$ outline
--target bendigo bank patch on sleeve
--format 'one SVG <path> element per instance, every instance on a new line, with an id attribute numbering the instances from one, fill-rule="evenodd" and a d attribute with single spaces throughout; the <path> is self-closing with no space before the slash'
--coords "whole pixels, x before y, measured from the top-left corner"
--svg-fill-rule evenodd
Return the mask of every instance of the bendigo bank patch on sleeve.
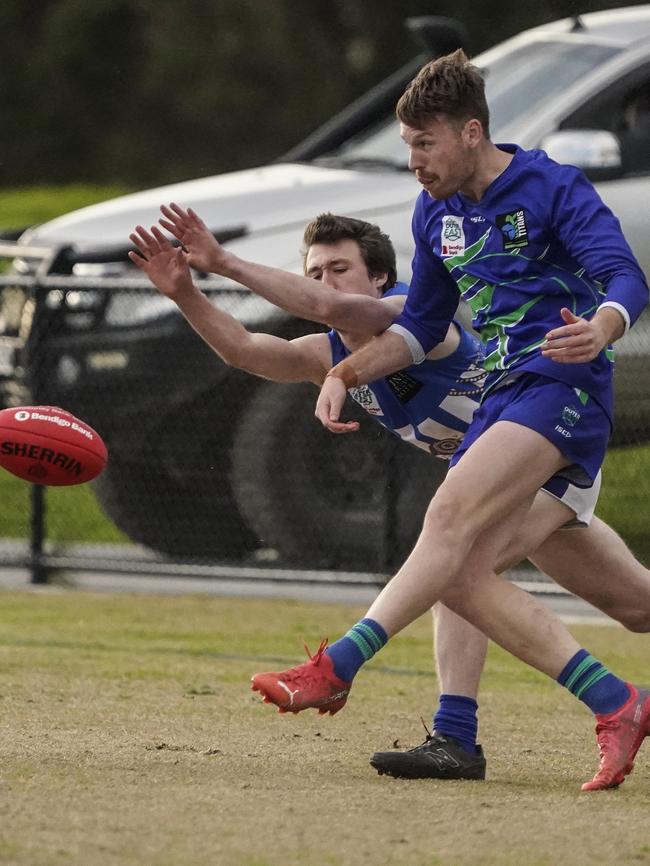
<path id="1" fill-rule="evenodd" d="M 520 208 L 510 213 L 497 215 L 496 220 L 497 225 L 501 232 L 503 238 L 504 250 L 517 249 L 528 245 L 528 233 L 524 208 Z"/>

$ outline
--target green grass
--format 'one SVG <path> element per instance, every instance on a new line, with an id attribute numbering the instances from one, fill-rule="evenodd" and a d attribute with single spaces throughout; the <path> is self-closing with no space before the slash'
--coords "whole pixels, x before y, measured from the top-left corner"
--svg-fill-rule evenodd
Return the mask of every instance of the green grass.
<path id="1" fill-rule="evenodd" d="M 115 197 L 131 191 L 127 186 L 106 186 L 78 184 L 59 186 L 46 186 L 0 189 L 0 230 L 17 229 L 40 223 L 85 206 Z"/>
<path id="2" fill-rule="evenodd" d="M 650 534 L 648 530 L 647 502 L 650 491 L 650 445 L 609 450 L 603 468 L 603 484 L 596 513 L 621 534 L 639 559 L 650 566 Z"/>
<path id="3" fill-rule="evenodd" d="M 60 488 L 48 488 L 45 492 L 46 518 L 46 536 L 49 541 L 67 543 L 128 543 L 129 539 L 105 516 L 95 497 L 90 484 L 76 487 Z M 2 537 L 16 539 L 28 537 L 30 524 L 31 486 L 26 482 L 0 470 L 0 524 Z"/>
<path id="4" fill-rule="evenodd" d="M 344 606 L 191 597 L 103 596 L 52 589 L 37 593 L 1 593 L 0 776 L 0 862 L 18 866 L 62 866 L 66 864 L 133 866 L 243 866 L 434 866 L 592 866 L 596 864 L 650 864 L 650 764 L 647 745 L 640 753 L 635 771 L 619 791 L 590 796 L 579 794 L 579 783 L 592 775 L 598 761 L 591 720 L 583 706 L 552 682 L 491 646 L 481 693 L 481 737 L 488 759 L 488 778 L 484 783 L 406 782 L 377 776 L 367 763 L 374 750 L 413 746 L 424 738 L 418 716 L 429 717 L 435 697 L 428 618 L 422 618 L 389 644 L 358 678 L 347 707 L 333 718 L 312 712 L 286 717 L 265 705 L 248 689 L 251 672 L 295 664 L 306 640 L 313 648 L 322 634 L 337 634 L 362 611 Z M 630 679 L 647 675 L 647 639 L 613 627 L 575 627 L 578 641 Z"/>

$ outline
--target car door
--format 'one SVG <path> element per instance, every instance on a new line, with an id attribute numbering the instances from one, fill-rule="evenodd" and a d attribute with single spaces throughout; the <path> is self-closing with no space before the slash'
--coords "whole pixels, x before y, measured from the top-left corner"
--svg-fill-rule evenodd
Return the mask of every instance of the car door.
<path id="1" fill-rule="evenodd" d="M 609 180 L 594 179 L 600 195 L 621 221 L 624 233 L 646 274 L 650 280 L 650 179 L 650 58 L 631 71 L 627 73 L 566 117 L 559 125 L 560 130 L 583 129 L 604 129 L 616 135 L 620 143 L 622 168 Z"/>
<path id="2" fill-rule="evenodd" d="M 646 59 L 585 102 L 582 106 L 565 117 L 559 126 L 559 130 L 606 130 L 616 136 L 620 145 L 621 165 L 608 180 L 592 178 L 602 198 L 618 217 L 626 237 L 650 281 L 650 59 Z M 616 344 L 615 399 L 616 403 L 614 444 L 633 444 L 647 441 L 647 420 L 650 409 L 650 309 L 646 308 L 633 329 Z"/>

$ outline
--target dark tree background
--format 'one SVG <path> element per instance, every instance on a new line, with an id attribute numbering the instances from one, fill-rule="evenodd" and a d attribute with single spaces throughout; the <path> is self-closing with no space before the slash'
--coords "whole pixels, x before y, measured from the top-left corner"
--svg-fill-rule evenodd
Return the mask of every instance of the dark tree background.
<path id="1" fill-rule="evenodd" d="M 432 14 L 459 18 L 471 33 L 473 54 L 522 29 L 575 13 L 635 4 L 610 0 L 528 0 L 502 5 L 463 0 L 271 0 L 4 0 L 0 5 L 1 60 L 0 65 L 0 186 L 76 181 L 113 182 L 146 186 L 261 164 L 283 153 L 342 107 L 415 55 L 419 49 L 402 24 L 406 16 Z"/>

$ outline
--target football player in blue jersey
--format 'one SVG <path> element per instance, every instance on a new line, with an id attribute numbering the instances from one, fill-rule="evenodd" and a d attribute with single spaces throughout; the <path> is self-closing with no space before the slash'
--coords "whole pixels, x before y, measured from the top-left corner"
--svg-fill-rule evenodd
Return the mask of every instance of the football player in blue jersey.
<path id="1" fill-rule="evenodd" d="M 328 367 L 387 327 L 402 310 L 407 287 L 395 283 L 395 254 L 389 239 L 376 227 L 362 221 L 325 214 L 312 221 L 304 232 L 306 278 L 243 261 L 222 249 L 197 215 L 173 205 L 164 209 L 163 225 L 182 242 L 186 252 L 172 247 L 156 229 L 152 234 L 140 227 L 131 237 L 141 253 L 130 256 L 163 293 L 174 299 L 187 319 L 226 362 L 277 381 L 322 381 Z M 588 530 L 552 532 L 577 516 L 584 526 L 593 512 L 596 491 L 570 488 L 570 495 L 562 499 L 539 494 L 530 522 L 499 563 L 499 568 L 515 562 L 537 547 L 535 561 L 558 581 L 636 631 L 650 629 L 650 576 L 611 529 L 595 518 Z M 421 748 L 405 753 L 377 753 L 372 762 L 381 772 L 408 777 L 457 778 L 484 778 L 486 761 L 476 742 L 476 699 L 487 644 L 486 637 L 443 605 L 435 605 L 436 651 L 440 686 L 443 692 L 434 720 L 434 733 Z M 408 400 L 398 400 L 386 381 L 370 383 L 370 398 L 352 391 L 371 415 L 403 438 L 440 456 L 450 457 L 450 443 L 458 444 L 478 403 L 478 346 L 472 337 L 454 324 L 426 362 L 407 371 L 419 385 Z M 236 320 L 207 301 L 192 283 L 187 261 L 201 271 L 222 273 L 238 280 L 268 299 L 302 317 L 335 324 L 339 329 L 290 342 L 266 335 L 250 335 Z M 603 555 L 599 565 L 601 573 L 612 573 L 612 582 L 594 581 L 592 563 L 600 550 Z"/>
<path id="2" fill-rule="evenodd" d="M 359 622 L 340 639 L 303 664 L 283 672 L 256 673 L 251 684 L 271 702 L 297 711 L 309 707 L 338 711 L 346 701 L 355 673 L 395 634 L 440 599 L 519 658 L 561 683 L 594 713 L 601 762 L 594 778 L 583 784 L 585 792 L 619 786 L 632 769 L 636 753 L 650 730 L 650 693 L 616 676 L 579 644 L 547 609 L 495 573 L 498 557 L 527 514 L 536 492 L 545 484 L 560 492 L 570 483 L 587 489 L 597 478 L 610 434 L 612 411 L 612 345 L 636 319 L 648 302 L 648 286 L 615 218 L 579 169 L 554 163 L 543 152 L 493 143 L 489 136 L 489 115 L 482 76 L 461 51 L 426 64 L 398 101 L 397 112 L 411 167 L 423 187 L 415 207 L 413 277 L 404 310 L 389 329 L 331 369 L 323 384 L 315 412 L 323 424 L 334 431 L 346 429 L 339 419 L 347 391 L 420 361 L 444 338 L 461 296 L 469 303 L 485 350 L 486 384 L 480 407 L 426 513 L 421 534 L 409 558 Z"/>

